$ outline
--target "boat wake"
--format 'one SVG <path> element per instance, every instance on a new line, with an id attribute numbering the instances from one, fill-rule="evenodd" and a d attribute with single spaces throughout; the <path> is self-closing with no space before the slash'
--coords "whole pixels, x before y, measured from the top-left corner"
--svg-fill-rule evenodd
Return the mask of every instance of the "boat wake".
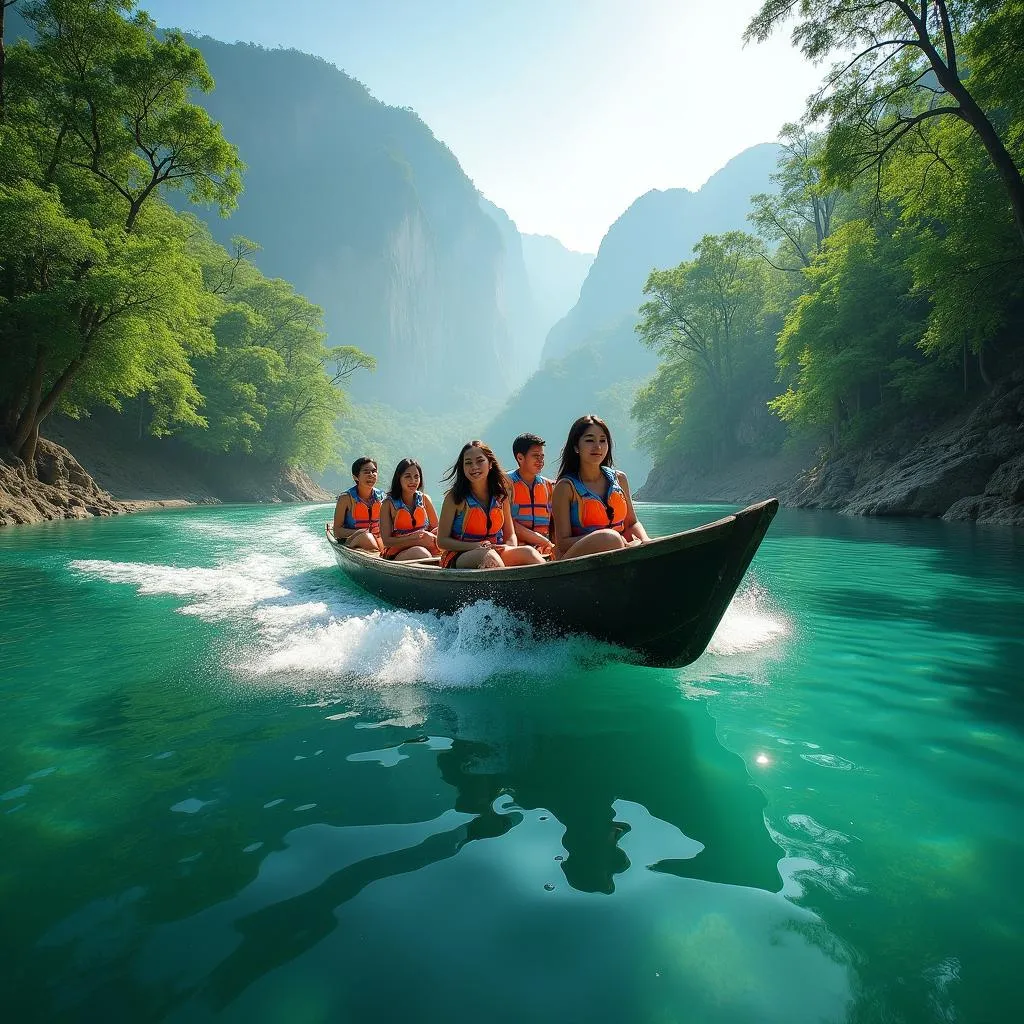
<path id="1" fill-rule="evenodd" d="M 373 598 L 350 585 L 337 570 L 332 556 L 310 522 L 309 508 L 274 514 L 271 528 L 255 528 L 244 535 L 248 554 L 238 557 L 238 528 L 214 523 L 189 524 L 190 533 L 202 525 L 203 552 L 217 560 L 213 566 L 182 566 L 102 560 L 75 560 L 70 568 L 88 577 L 135 587 L 139 594 L 181 598 L 180 613 L 225 625 L 228 637 L 223 658 L 235 676 L 252 681 L 308 687 L 332 681 L 377 688 L 426 683 L 435 687 L 473 687 L 497 675 L 551 676 L 571 665 L 587 665 L 619 657 L 618 649 L 586 637 L 547 637 L 490 602 L 479 602 L 451 616 L 379 608 Z M 171 530 L 182 520 L 169 520 Z"/>
<path id="2" fill-rule="evenodd" d="M 195 566 L 80 559 L 70 567 L 86 576 L 135 587 L 139 594 L 181 598 L 180 612 L 225 625 L 224 661 L 235 677 L 257 684 L 318 689 L 338 683 L 382 689 L 418 683 L 439 687 L 475 687 L 496 676 L 550 677 L 568 668 L 591 666 L 623 657 L 619 649 L 583 636 L 554 637 L 541 635 L 512 614 L 487 602 L 479 602 L 450 616 L 379 608 L 373 598 L 344 581 L 317 530 L 323 512 L 304 509 L 279 511 L 241 532 L 233 521 L 188 522 L 182 517 L 168 519 L 168 530 L 183 530 L 193 551 L 199 534 L 201 553 L 215 564 Z M 731 605 L 709 648 L 719 655 L 745 653 L 771 643 L 786 630 L 780 620 L 765 615 L 761 595 L 751 587 Z M 239 556 L 239 536 L 244 534 L 246 554 Z"/>

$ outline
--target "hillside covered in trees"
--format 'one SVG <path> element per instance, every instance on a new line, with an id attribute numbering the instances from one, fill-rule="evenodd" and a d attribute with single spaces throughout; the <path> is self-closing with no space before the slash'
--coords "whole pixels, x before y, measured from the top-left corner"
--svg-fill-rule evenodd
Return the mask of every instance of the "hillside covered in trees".
<path id="1" fill-rule="evenodd" d="M 6 447 L 4 479 L 19 492 L 10 518 L 31 514 L 31 485 L 43 468 L 44 483 L 67 482 L 67 459 L 40 439 L 47 420 L 57 412 L 79 417 L 103 405 L 123 414 L 121 429 L 152 437 L 173 436 L 198 458 L 234 456 L 264 467 L 323 467 L 334 449 L 334 423 L 345 403 L 339 386 L 358 368 L 371 368 L 374 360 L 353 346 L 327 347 L 322 311 L 285 280 L 265 277 L 249 259 L 258 247 L 241 237 L 220 246 L 197 217 L 177 211 L 167 200 L 173 197 L 230 213 L 241 194 L 243 164 L 236 149 L 192 95 L 210 92 L 214 84 L 201 54 L 176 33 L 158 35 L 151 20 L 112 0 L 46 1 L 19 5 L 34 40 L 6 47 L 0 69 L 0 423 Z M 65 514 L 85 514 L 91 505 L 65 497 Z"/>
<path id="2" fill-rule="evenodd" d="M 1003 2 L 853 5 L 835 0 L 813 0 L 789 20 L 792 5 L 768 1 L 747 31 L 755 42 L 787 26 L 807 57 L 840 59 L 808 106 L 806 122 L 785 127 L 773 191 L 753 195 L 749 229 L 705 236 L 685 261 L 650 273 L 637 329 L 642 342 L 659 357 L 657 372 L 634 401 L 641 442 L 657 462 L 643 494 L 653 499 L 727 497 L 720 482 L 739 462 L 764 459 L 802 441 L 819 445 L 821 463 L 783 494 L 790 502 L 867 511 L 1020 521 L 1024 490 L 1024 101 L 1024 68 L 1017 42 L 1024 37 L 1024 2 Z"/>

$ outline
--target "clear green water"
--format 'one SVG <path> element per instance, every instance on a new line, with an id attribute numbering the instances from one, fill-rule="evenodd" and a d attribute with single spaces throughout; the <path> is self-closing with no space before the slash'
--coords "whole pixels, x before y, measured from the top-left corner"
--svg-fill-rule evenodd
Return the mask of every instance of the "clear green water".
<path id="1" fill-rule="evenodd" d="M 322 1021 L 965 1022 L 1019 1021 L 1024 935 L 1024 538 L 1019 534 L 926 522 L 878 522 L 782 512 L 707 655 L 682 672 L 625 667 L 584 639 L 534 644 L 512 620 L 476 607 L 451 620 L 378 609 L 341 579 L 321 537 L 326 508 L 236 508 L 172 512 L 0 532 L 0 1015 L 4 1021 Z M 718 516 L 720 509 L 647 506 L 643 520 L 660 534 Z"/>

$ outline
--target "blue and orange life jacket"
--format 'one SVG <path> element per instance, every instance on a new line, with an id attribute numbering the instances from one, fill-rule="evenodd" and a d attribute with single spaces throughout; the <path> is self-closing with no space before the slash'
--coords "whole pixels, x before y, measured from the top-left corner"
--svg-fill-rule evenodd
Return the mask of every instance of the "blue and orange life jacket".
<path id="1" fill-rule="evenodd" d="M 612 529 L 620 533 L 624 530 L 627 507 L 625 496 L 619 484 L 615 470 L 603 465 L 602 470 L 609 483 L 607 494 L 604 499 L 595 494 L 579 479 L 570 475 L 566 477 L 573 486 L 575 494 L 570 504 L 570 528 L 572 537 L 580 537 L 602 529 Z"/>
<path id="2" fill-rule="evenodd" d="M 411 509 L 400 499 L 390 498 L 393 511 L 391 533 L 396 536 L 404 536 L 427 527 L 428 517 L 424 504 L 422 491 L 416 491 L 413 505 Z"/>
<path id="3" fill-rule="evenodd" d="M 358 495 L 358 486 L 354 486 L 346 492 L 351 497 L 351 505 L 346 511 L 343 525 L 347 529 L 368 529 L 374 536 L 379 536 L 379 524 L 381 503 L 385 496 L 385 492 L 376 488 L 372 489 L 369 499 L 365 501 Z"/>
<path id="4" fill-rule="evenodd" d="M 553 486 L 552 481 L 540 476 L 535 477 L 533 483 L 528 485 L 522 479 L 518 469 L 510 474 L 513 487 L 510 499 L 512 519 L 545 537 L 550 537 L 551 507 Z"/>
<path id="5" fill-rule="evenodd" d="M 481 542 L 486 540 L 499 545 L 504 543 L 504 515 L 501 501 L 496 498 L 491 498 L 489 508 L 486 512 L 481 504 L 471 494 L 467 496 L 465 504 L 459 508 L 453 519 L 451 533 L 453 539 L 468 542 Z"/>

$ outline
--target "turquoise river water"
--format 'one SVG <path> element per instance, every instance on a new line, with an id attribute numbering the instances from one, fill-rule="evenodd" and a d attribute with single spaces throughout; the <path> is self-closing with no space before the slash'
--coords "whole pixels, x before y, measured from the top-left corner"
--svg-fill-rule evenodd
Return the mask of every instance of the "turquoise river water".
<path id="1" fill-rule="evenodd" d="M 203 1022 L 712 1022 L 754 1024 L 1014 1022 L 1024 1019 L 1024 537 L 1020 532 L 927 522 L 868 521 L 817 513 L 781 512 L 705 657 L 685 670 L 637 669 L 585 638 L 537 641 L 505 613 L 477 605 L 450 619 L 383 609 L 342 579 L 322 538 L 326 506 L 195 509 L 0 531 L 0 1016 L 4 1021 Z M 653 533 L 669 533 L 722 515 L 721 507 L 647 506 L 640 513 Z"/>

